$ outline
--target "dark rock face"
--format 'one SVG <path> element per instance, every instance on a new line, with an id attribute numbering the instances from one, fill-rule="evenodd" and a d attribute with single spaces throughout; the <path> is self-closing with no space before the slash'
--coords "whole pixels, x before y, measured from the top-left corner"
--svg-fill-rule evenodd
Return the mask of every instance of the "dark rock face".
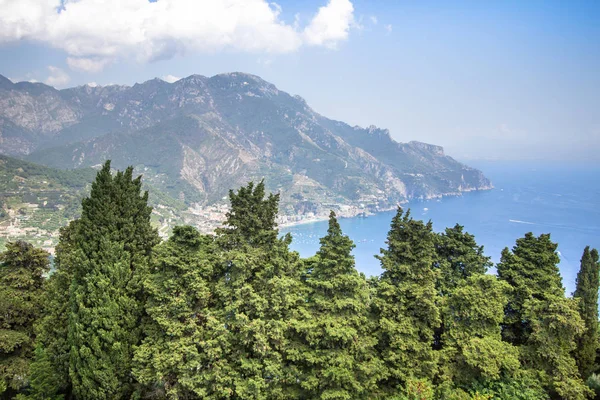
<path id="1" fill-rule="evenodd" d="M 412 198 L 426 198 L 490 188 L 491 184 L 481 172 L 464 165 L 445 155 L 441 147 L 418 142 L 397 143 L 385 129 L 352 127 L 342 122 L 330 120 L 313 111 L 302 98 L 285 93 L 257 76 L 241 73 L 229 73 L 210 77 L 193 75 L 171 84 L 157 78 L 134 86 L 78 87 L 59 91 L 43 84 L 13 83 L 0 75 L 0 153 L 24 157 L 34 162 L 61 168 L 94 166 L 109 158 L 118 169 L 133 164 L 153 186 L 175 198 L 191 203 L 210 204 L 220 201 L 230 188 L 238 187 L 249 180 L 265 178 L 269 189 L 282 192 L 283 205 L 297 203 L 299 198 L 307 202 L 303 212 L 314 208 L 311 204 L 366 204 L 387 207 Z"/>

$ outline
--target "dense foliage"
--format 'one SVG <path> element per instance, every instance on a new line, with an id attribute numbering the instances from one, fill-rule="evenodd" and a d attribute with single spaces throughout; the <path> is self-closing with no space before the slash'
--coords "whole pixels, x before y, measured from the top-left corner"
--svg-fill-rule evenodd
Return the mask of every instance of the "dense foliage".
<path id="1" fill-rule="evenodd" d="M 162 244 L 151 224 L 147 193 L 141 193 L 141 179 L 133 177 L 131 168 L 113 175 L 107 162 L 97 175 L 89 196 L 83 200 L 81 217 L 62 228 L 54 262 L 55 270 L 47 279 L 48 254 L 24 242 L 9 243 L 0 260 L 0 391 L 2 398 L 39 399 L 451 399 L 557 399 L 582 400 L 600 393 L 597 371 L 599 262 L 597 250 L 585 248 L 573 298 L 566 298 L 558 269 L 557 245 L 545 234 L 536 237 L 530 232 L 503 251 L 497 277 L 486 272 L 493 265 L 472 236 L 459 225 L 438 233 L 400 208 L 391 223 L 386 245 L 379 254 L 383 275 L 368 279 L 355 268 L 352 240 L 343 233 L 333 211 L 317 254 L 305 260 L 289 249 L 291 236 L 280 236 L 275 222 L 280 195 L 267 195 L 263 181 L 230 192 L 231 209 L 224 226 L 211 235 L 202 235 L 192 226 L 179 226 Z"/>

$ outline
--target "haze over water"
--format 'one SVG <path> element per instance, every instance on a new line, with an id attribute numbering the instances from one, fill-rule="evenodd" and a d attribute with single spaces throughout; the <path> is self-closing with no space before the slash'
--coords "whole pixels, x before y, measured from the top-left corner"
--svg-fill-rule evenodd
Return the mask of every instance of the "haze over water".
<path id="1" fill-rule="evenodd" d="M 495 186 L 493 190 L 469 193 L 462 196 L 422 201 L 415 201 L 405 205 L 415 219 L 432 220 L 435 231 L 441 231 L 458 223 L 475 236 L 478 244 L 484 245 L 485 254 L 492 257 L 494 264 L 499 261 L 501 250 L 506 247 L 512 248 L 516 239 L 531 231 L 535 234 L 550 233 L 553 241 L 558 242 L 561 261 L 559 265 L 567 295 L 573 292 L 581 255 L 586 245 L 600 249 L 600 165 L 581 165 L 541 162 L 477 162 L 469 161 L 469 165 L 479 168 L 490 178 Z M 342 230 L 357 244 L 354 251 L 357 269 L 367 275 L 377 275 L 382 272 L 378 260 L 374 258 L 384 244 L 394 212 L 385 212 L 366 218 L 340 219 Z M 319 249 L 319 238 L 325 235 L 327 228 L 327 221 L 281 229 L 282 233 L 290 232 L 293 237 L 292 249 L 297 250 L 304 258 L 312 255 Z"/>

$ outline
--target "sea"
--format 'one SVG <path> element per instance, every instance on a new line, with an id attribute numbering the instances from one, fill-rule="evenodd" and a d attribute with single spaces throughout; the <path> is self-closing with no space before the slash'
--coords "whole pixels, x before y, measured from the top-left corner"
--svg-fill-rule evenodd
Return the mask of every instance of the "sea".
<path id="1" fill-rule="evenodd" d="M 491 180 L 495 189 L 465 193 L 461 196 L 450 196 L 437 199 L 412 201 L 402 206 L 410 209 L 413 218 L 432 221 L 434 230 L 439 232 L 458 223 L 475 236 L 477 241 L 494 263 L 498 262 L 503 248 L 514 246 L 516 240 L 529 231 L 535 234 L 550 233 L 553 241 L 558 243 L 559 266 L 567 296 L 573 292 L 583 250 L 587 245 L 600 250 L 600 164 L 556 163 L 528 161 L 468 161 L 469 165 L 479 169 Z M 385 245 L 386 236 L 395 211 L 379 213 L 365 218 L 346 218 L 339 221 L 343 232 L 355 242 L 356 246 L 353 252 L 357 269 L 368 276 L 379 275 L 381 271 L 379 262 L 375 257 Z M 282 233 L 291 233 L 293 239 L 291 247 L 305 257 L 313 256 L 319 248 L 319 239 L 327 233 L 327 221 L 320 221 L 281 229 Z M 495 268 L 491 268 L 490 273 L 495 273 Z"/>

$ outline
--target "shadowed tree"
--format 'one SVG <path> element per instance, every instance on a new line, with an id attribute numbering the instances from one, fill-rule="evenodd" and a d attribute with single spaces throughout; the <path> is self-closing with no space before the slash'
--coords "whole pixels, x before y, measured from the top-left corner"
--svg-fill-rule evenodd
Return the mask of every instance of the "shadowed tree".
<path id="1" fill-rule="evenodd" d="M 577 341 L 577 348 L 575 351 L 575 357 L 581 374 L 584 379 L 588 377 L 594 370 L 594 363 L 598 346 L 598 292 L 600 285 L 600 265 L 598 261 L 599 257 L 596 249 L 590 250 L 589 246 L 584 249 L 581 261 L 580 269 L 576 281 L 576 289 L 573 296 L 579 300 L 579 312 L 584 321 L 586 330 Z"/>
<path id="2" fill-rule="evenodd" d="M 529 323 L 523 314 L 524 303 L 531 298 L 543 300 L 556 296 L 561 297 L 565 295 L 557 264 L 561 261 L 556 252 L 557 244 L 552 242 L 549 234 L 543 234 L 536 238 L 531 232 L 526 234 L 523 238 L 517 239 L 516 244 L 511 251 L 506 247 L 502 252 L 501 259 L 497 267 L 499 279 L 506 281 L 512 288 L 512 292 L 505 310 L 505 319 L 503 329 L 503 337 L 513 344 L 518 345 L 526 343 L 530 330 Z"/>
<path id="3" fill-rule="evenodd" d="M 49 270 L 49 254 L 45 251 L 38 249 L 23 241 L 7 242 L 5 253 L 0 253 L 0 394 L 6 391 L 3 396 L 11 396 L 29 384 L 29 367 L 34 351 L 34 324 L 41 314 L 43 294 L 44 276 Z"/>
<path id="4" fill-rule="evenodd" d="M 43 304 L 43 314 L 35 326 L 37 347 L 31 370 L 32 379 L 30 393 L 34 399 L 44 399 L 61 394 L 70 395 L 71 387 L 69 375 L 69 359 L 70 345 L 68 341 L 68 323 L 70 307 L 70 288 L 73 277 L 73 257 L 78 220 L 70 222 L 67 226 L 60 229 L 59 242 L 55 249 L 54 271 L 47 281 Z"/>

